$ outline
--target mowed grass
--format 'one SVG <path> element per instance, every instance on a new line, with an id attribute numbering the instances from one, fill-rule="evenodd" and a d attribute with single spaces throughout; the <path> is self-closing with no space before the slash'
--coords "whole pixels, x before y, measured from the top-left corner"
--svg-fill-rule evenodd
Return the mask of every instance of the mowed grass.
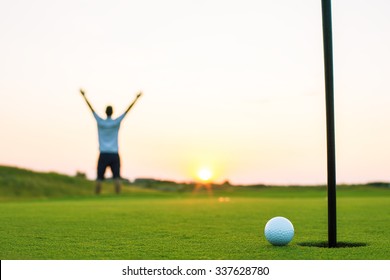
<path id="1" fill-rule="evenodd" d="M 309 244 L 315 245 L 327 241 L 327 205 L 325 188 L 284 188 L 280 187 L 255 190 L 217 191 L 210 197 L 203 194 L 194 195 L 189 193 L 148 193 L 132 191 L 120 196 L 106 195 L 96 197 L 91 195 L 84 197 L 49 200 L 21 201 L 9 201 L 0 203 L 0 259 L 104 259 L 121 260 L 166 259 L 170 260 L 229 259 L 270 259 L 283 260 L 302 259 L 306 260 L 333 259 L 386 259 L 390 259 L 390 188 L 356 187 L 346 187 L 338 189 L 338 240 L 350 246 L 332 249 L 314 246 L 302 246 Z M 286 216 L 295 226 L 295 235 L 293 240 L 288 246 L 280 247 L 272 246 L 265 240 L 263 232 L 266 221 L 275 216 Z M 218 197 L 230 197 L 229 201 L 220 202 Z"/>

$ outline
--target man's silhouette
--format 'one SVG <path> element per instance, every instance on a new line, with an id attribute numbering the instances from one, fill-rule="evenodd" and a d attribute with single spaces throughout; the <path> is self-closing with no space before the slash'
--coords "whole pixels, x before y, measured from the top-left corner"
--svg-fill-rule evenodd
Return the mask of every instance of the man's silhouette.
<path id="1" fill-rule="evenodd" d="M 98 116 L 86 97 L 84 90 L 80 89 L 80 92 L 91 110 L 97 122 L 98 128 L 99 149 L 100 153 L 98 162 L 97 171 L 96 189 L 95 190 L 96 194 L 100 194 L 102 186 L 102 182 L 104 179 L 104 175 L 107 167 L 110 167 L 113 175 L 116 193 L 119 194 L 121 189 L 120 184 L 120 159 L 118 151 L 118 133 L 121 122 L 142 94 L 142 92 L 138 93 L 135 99 L 129 106 L 124 113 L 115 119 L 112 119 L 113 109 L 110 105 L 106 107 L 106 112 L 107 118 L 105 119 Z"/>

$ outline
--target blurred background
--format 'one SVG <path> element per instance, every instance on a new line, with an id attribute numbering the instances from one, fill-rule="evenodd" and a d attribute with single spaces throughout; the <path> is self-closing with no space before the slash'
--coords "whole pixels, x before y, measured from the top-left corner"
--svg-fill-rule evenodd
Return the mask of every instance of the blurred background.
<path id="1" fill-rule="evenodd" d="M 80 95 L 79 89 L 84 88 L 87 96 L 98 113 L 103 117 L 106 105 L 114 106 L 114 118 L 123 112 L 141 89 L 144 95 L 122 123 L 119 139 L 123 178 L 151 178 L 182 181 L 192 181 L 207 169 L 214 182 L 228 181 L 238 184 L 326 184 L 325 102 L 322 39 L 321 0 L 279 0 L 273 1 L 243 0 L 237 1 L 207 0 L 128 1 L 88 0 L 48 1 L 6 0 L 0 2 L 0 120 L 0 164 L 73 175 L 83 171 L 91 178 L 95 178 L 98 153 L 97 126 L 93 117 Z M 345 0 L 333 2 L 337 175 L 339 183 L 360 183 L 389 180 L 390 144 L 390 86 L 388 82 L 390 50 L 390 2 L 383 0 Z"/>

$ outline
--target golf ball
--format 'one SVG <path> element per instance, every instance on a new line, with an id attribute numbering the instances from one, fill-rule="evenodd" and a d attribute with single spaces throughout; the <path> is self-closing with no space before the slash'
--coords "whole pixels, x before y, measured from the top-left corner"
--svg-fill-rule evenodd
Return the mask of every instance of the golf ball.
<path id="1" fill-rule="evenodd" d="M 273 218 L 269 220 L 265 226 L 264 232 L 265 236 L 265 237 L 272 245 L 281 246 L 287 245 L 293 238 L 294 234 L 294 228 L 292 223 L 286 218 L 278 216 Z"/>

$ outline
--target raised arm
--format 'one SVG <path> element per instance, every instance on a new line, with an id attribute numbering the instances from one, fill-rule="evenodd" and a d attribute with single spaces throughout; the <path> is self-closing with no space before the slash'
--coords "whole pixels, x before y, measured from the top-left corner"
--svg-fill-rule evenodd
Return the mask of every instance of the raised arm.
<path id="1" fill-rule="evenodd" d="M 134 100 L 129 106 L 124 113 L 125 114 L 127 114 L 137 101 L 142 95 L 144 93 L 140 92 L 139 92 Z"/>
<path id="2" fill-rule="evenodd" d="M 92 112 L 95 112 L 93 108 L 89 102 L 85 95 L 85 93 L 83 89 L 80 89 L 80 92 L 86 102 L 88 106 Z"/>

